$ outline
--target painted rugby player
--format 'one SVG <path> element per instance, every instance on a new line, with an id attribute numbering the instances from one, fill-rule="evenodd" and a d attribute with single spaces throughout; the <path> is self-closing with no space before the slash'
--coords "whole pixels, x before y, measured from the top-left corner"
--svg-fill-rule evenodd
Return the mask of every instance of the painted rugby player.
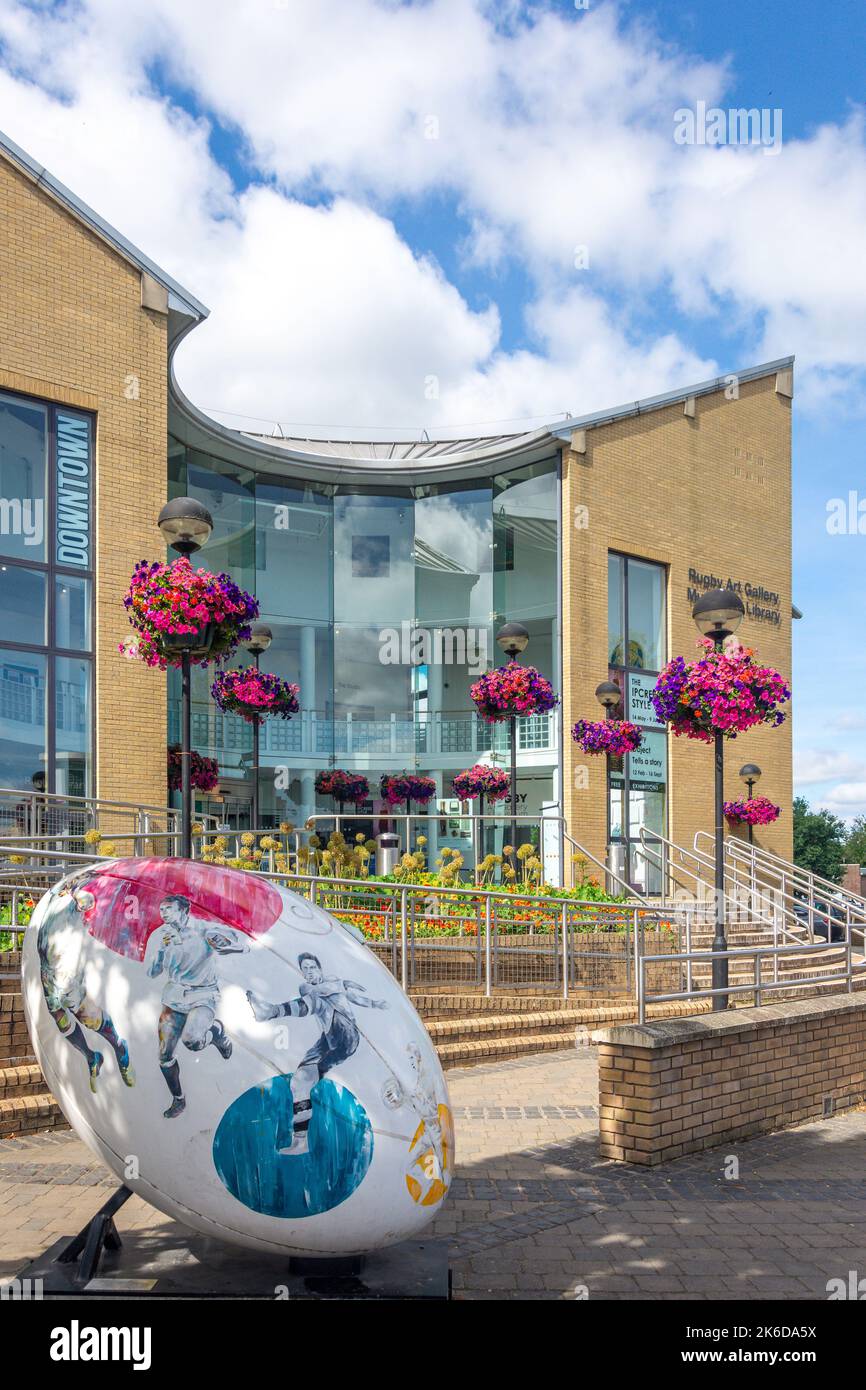
<path id="1" fill-rule="evenodd" d="M 348 980 L 324 975 L 319 958 L 306 951 L 297 958 L 303 978 L 297 998 L 280 1003 L 271 1003 L 249 990 L 247 995 L 254 1017 L 260 1022 L 285 1017 L 301 1018 L 314 1017 L 321 1031 L 319 1038 L 302 1058 L 292 1077 L 293 1115 L 293 1136 L 290 1145 L 279 1152 L 294 1155 L 307 1154 L 309 1146 L 309 1128 L 313 1109 L 312 1089 L 330 1070 L 352 1056 L 359 1046 L 360 1034 L 352 1006 L 386 1010 L 387 1001 L 371 999 L 363 986 Z"/>
<path id="2" fill-rule="evenodd" d="M 248 951 L 248 941 L 243 934 L 214 922 L 192 918 L 190 900 L 180 893 L 163 898 L 159 910 L 165 930 L 152 933 L 158 940 L 157 952 L 148 969 L 150 977 L 166 976 L 158 1027 L 160 1067 L 172 1099 L 163 1117 L 170 1119 L 178 1117 L 186 1107 L 175 1050 L 181 1041 L 188 1050 L 199 1052 L 212 1044 L 226 1061 L 232 1054 L 232 1043 L 216 1014 L 220 992 L 217 968 L 221 957 Z"/>

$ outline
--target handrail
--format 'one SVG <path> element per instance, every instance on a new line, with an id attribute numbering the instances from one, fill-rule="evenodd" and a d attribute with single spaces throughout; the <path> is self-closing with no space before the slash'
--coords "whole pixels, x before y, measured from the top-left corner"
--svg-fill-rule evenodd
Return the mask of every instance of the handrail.
<path id="1" fill-rule="evenodd" d="M 624 888 L 626 895 L 630 898 L 636 899 L 641 904 L 647 903 L 646 897 L 611 869 L 572 837 L 567 830 L 563 830 L 563 841 L 573 847 L 581 857 L 585 858 L 596 866 L 608 877 Z"/>
<path id="2" fill-rule="evenodd" d="M 866 965 L 856 966 L 853 961 L 850 938 L 845 941 L 845 969 L 841 973 L 801 979 L 786 979 L 775 974 L 773 981 L 763 981 L 759 961 L 767 955 L 775 960 L 800 953 L 817 955 L 831 951 L 838 952 L 842 943 L 803 943 L 787 946 L 759 946 L 730 948 L 724 951 L 701 950 L 640 956 L 638 968 L 638 1017 L 640 1025 L 646 1022 L 647 1004 L 711 998 L 717 995 L 752 994 L 758 1008 L 764 992 L 781 989 L 823 988 L 831 984 L 844 983 L 849 993 L 853 991 L 855 974 L 866 971 Z M 745 957 L 755 958 L 755 974 L 751 984 L 717 987 L 695 988 L 690 984 L 686 991 L 668 992 L 648 992 L 646 986 L 646 968 L 652 964 L 686 963 L 690 981 L 693 963 L 700 960 L 712 962 L 719 959 L 736 960 Z"/>
<path id="3" fill-rule="evenodd" d="M 769 867 L 790 878 L 794 881 L 818 887 L 823 890 L 822 896 L 845 900 L 860 910 L 866 918 L 866 897 L 792 862 L 786 860 L 761 846 L 748 845 L 733 837 L 728 837 L 725 842 L 727 852 L 745 862 L 767 863 Z M 699 831 L 696 835 L 696 840 L 699 835 L 707 833 Z"/>
<path id="4" fill-rule="evenodd" d="M 856 933 L 866 944 L 866 899 L 758 846 L 748 845 L 732 836 L 725 839 L 726 858 L 736 882 L 748 881 L 753 892 L 760 878 L 776 883 L 771 890 L 781 901 L 783 910 L 797 925 L 803 926 L 796 910 L 803 907 L 807 913 L 807 928 L 810 939 L 814 941 L 816 920 L 826 923 L 829 939 L 834 924 L 842 925 L 841 919 L 833 910 L 833 906 L 843 909 L 846 936 Z M 816 884 L 823 884 L 826 891 L 819 895 L 827 902 L 827 910 L 816 902 Z M 708 832 L 698 831 L 695 836 L 695 843 Z"/>
<path id="5" fill-rule="evenodd" d="M 762 925 L 772 931 L 775 940 L 778 934 L 791 939 L 796 945 L 799 941 L 799 932 L 803 928 L 792 911 L 787 910 L 784 901 L 775 903 L 776 911 L 772 917 L 767 916 L 755 905 L 756 887 L 754 883 L 749 885 L 750 915 Z M 698 861 L 705 867 L 714 869 L 714 859 L 684 849 L 657 832 L 647 831 L 645 827 L 641 827 L 640 834 L 641 843 L 649 852 L 653 849 L 647 842 L 647 835 L 664 843 L 669 849 L 673 849 Z M 746 886 L 726 868 L 724 875 L 725 890 L 724 895 L 725 903 L 739 913 L 739 905 L 735 896 L 727 890 L 732 887 L 734 892 Z M 684 865 L 679 868 L 703 886 L 715 891 L 715 883 L 707 884 Z M 815 937 L 809 924 L 809 938 L 812 942 Z M 775 913 L 781 913 L 781 923 Z"/>

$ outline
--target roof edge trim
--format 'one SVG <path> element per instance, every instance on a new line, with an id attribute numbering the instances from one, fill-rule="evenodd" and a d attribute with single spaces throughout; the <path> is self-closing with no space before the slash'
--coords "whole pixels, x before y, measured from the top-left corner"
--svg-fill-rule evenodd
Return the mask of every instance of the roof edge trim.
<path id="1" fill-rule="evenodd" d="M 578 417 L 571 417 L 550 427 L 550 432 L 562 440 L 568 440 L 575 430 L 595 427 L 620 419 L 639 415 L 699 396 L 712 393 L 728 387 L 734 381 L 741 383 L 772 375 L 781 370 L 793 367 L 796 358 L 792 355 L 739 371 L 726 373 L 701 383 L 639 400 L 630 404 Z"/>

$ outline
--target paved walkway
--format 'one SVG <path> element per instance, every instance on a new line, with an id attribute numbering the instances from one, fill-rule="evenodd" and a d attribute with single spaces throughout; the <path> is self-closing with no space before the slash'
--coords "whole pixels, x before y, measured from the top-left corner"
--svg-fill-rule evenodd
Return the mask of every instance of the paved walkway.
<path id="1" fill-rule="evenodd" d="M 451 1242 L 455 1298 L 669 1298 L 826 1300 L 828 1279 L 866 1278 L 866 1113 L 857 1112 L 645 1171 L 613 1164 L 596 1158 L 596 1073 L 594 1053 L 584 1050 L 455 1070 L 448 1074 L 457 1127 L 458 1169 L 452 1192 L 432 1230 Z M 116 1185 L 76 1138 L 64 1132 L 0 1143 L 0 1278 L 9 1276 L 60 1235 L 76 1232 Z M 118 1215 L 119 1230 L 153 1230 L 170 1222 L 136 1197 Z M 724 1176 L 729 1154 L 739 1161 L 739 1177 Z"/>

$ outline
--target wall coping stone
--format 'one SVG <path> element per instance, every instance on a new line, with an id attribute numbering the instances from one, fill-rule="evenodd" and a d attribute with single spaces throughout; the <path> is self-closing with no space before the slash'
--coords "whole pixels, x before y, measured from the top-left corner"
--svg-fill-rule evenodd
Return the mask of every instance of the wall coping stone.
<path id="1" fill-rule="evenodd" d="M 767 1026 L 783 1027 L 842 1013 L 866 1013 L 866 996 L 844 993 L 746 1009 L 728 1010 L 681 1019 L 658 1020 L 644 1024 L 624 1024 L 593 1030 L 592 1041 L 598 1044 L 659 1050 L 680 1045 L 687 1042 L 752 1034 Z"/>

